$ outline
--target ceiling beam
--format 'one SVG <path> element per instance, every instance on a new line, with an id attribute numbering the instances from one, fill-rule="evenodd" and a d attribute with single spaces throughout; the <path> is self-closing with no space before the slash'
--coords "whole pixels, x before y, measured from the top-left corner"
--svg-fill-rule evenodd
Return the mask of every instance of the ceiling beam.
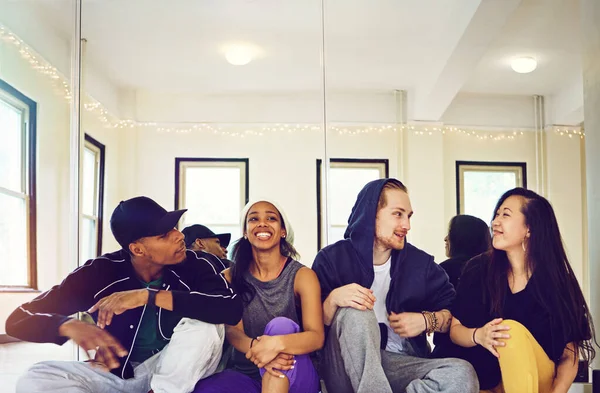
<path id="1" fill-rule="evenodd" d="M 424 89 L 420 89 L 415 98 L 415 104 L 413 118 L 417 120 L 438 121 L 442 116 L 456 95 L 468 79 L 480 60 L 486 52 L 491 42 L 501 33 L 502 29 L 512 14 L 520 4 L 522 0 L 481 0 L 472 14 L 471 18 L 465 25 L 464 31 L 451 54 L 445 61 L 445 65 L 438 76 L 431 76 L 432 83 Z"/>
<path id="2" fill-rule="evenodd" d="M 550 97 L 550 118 L 548 123 L 562 125 L 577 125 L 584 121 L 583 114 L 584 97 L 583 94 L 583 76 L 578 74 L 577 78 L 570 83 L 556 94 Z"/>

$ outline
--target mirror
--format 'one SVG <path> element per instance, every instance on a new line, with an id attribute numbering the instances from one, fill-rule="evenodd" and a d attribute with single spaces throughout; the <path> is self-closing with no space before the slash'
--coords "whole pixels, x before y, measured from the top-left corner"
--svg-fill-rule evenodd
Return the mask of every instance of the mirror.
<path id="1" fill-rule="evenodd" d="M 70 163 L 70 132 L 73 116 L 73 86 L 71 82 L 73 49 L 73 36 L 75 29 L 75 0 L 57 0 L 45 2 L 0 0 L 0 134 L 2 138 L 0 145 L 0 273 L 0 343 L 4 342 L 6 317 L 15 309 L 60 281 L 78 265 L 70 256 Z M 3 359 L 14 359 L 9 362 L 2 362 L 0 376 L 4 386 L 10 391 L 19 375 L 32 362 L 44 360 L 49 351 L 56 360 L 73 359 L 75 349 L 69 344 L 43 353 L 42 349 L 26 356 L 13 356 L 10 347 L 2 347 Z"/>
<path id="2" fill-rule="evenodd" d="M 204 224 L 216 233 L 232 233 L 232 242 L 240 237 L 240 211 L 248 200 L 257 197 L 275 198 L 285 210 L 296 233 L 296 246 L 304 263 L 311 264 L 316 252 L 316 171 L 313 163 L 324 154 L 323 129 L 322 55 L 321 0 L 303 2 L 249 1 L 209 2 L 183 1 L 172 3 L 136 0 L 128 2 L 83 0 L 82 35 L 86 40 L 83 52 L 83 87 L 86 94 L 82 116 L 82 128 L 86 135 L 84 158 L 84 216 L 81 260 L 120 248 L 112 237 L 109 224 L 110 214 L 121 200 L 140 195 L 150 196 L 167 209 L 189 208 L 180 223 L 180 229 L 193 224 Z"/>
<path id="3" fill-rule="evenodd" d="M 459 212 L 479 215 L 487 222 L 491 221 L 495 201 L 507 188 L 523 185 L 547 197 L 553 204 L 574 271 L 587 294 L 585 220 L 585 160 L 582 154 L 585 140 L 581 126 L 583 119 L 583 88 L 581 82 L 580 11 L 577 2 L 568 1 L 536 2 L 524 1 L 441 3 L 433 1 L 372 2 L 324 0 L 324 13 L 327 156 L 331 158 L 329 177 L 330 228 L 321 227 L 322 232 L 329 231 L 329 244 L 341 237 L 357 193 L 368 180 L 388 175 L 400 179 L 408 188 L 414 213 L 408 241 L 434 256 L 437 262 L 445 261 L 444 241 L 450 219 Z M 532 61 L 521 57 L 537 59 L 537 69 L 529 73 L 519 73 L 512 70 Z"/>

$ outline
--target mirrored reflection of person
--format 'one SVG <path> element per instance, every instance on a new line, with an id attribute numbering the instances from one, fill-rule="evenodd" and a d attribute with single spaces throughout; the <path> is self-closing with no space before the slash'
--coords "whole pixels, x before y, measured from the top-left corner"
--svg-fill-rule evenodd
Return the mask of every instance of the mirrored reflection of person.
<path id="1" fill-rule="evenodd" d="M 439 264 L 447 273 L 451 284 L 456 288 L 465 265 L 467 261 L 474 257 L 487 251 L 491 248 L 491 241 L 490 230 L 487 224 L 482 220 L 476 217 L 468 215 L 457 215 L 450 220 L 447 237 L 444 237 L 447 260 Z M 461 348 L 452 343 L 448 333 L 436 333 L 433 340 L 435 347 L 432 355 L 439 358 L 450 357 L 459 357 Z"/>
<path id="2" fill-rule="evenodd" d="M 217 257 L 222 263 L 218 265 L 222 271 L 223 270 L 231 266 L 232 262 L 227 259 L 227 248 L 229 245 L 231 237 L 231 233 L 225 233 L 217 234 L 207 227 L 199 224 L 195 224 L 187 227 L 182 230 L 187 248 L 193 251 L 207 252 Z"/>

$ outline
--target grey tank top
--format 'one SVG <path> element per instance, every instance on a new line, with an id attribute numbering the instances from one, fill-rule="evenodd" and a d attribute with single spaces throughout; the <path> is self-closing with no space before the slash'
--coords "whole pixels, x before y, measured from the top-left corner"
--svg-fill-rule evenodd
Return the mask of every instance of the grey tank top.
<path id="1" fill-rule="evenodd" d="M 265 282 L 258 280 L 247 271 L 244 276 L 245 280 L 256 290 L 253 299 L 244 308 L 242 318 L 246 335 L 252 338 L 263 335 L 266 325 L 273 319 L 277 317 L 287 317 L 302 326 L 296 302 L 294 288 L 294 283 L 297 272 L 305 266 L 289 257 L 280 275 L 273 280 Z M 256 379 L 260 379 L 258 368 L 251 362 L 245 358 L 245 354 L 234 349 L 233 355 L 229 363 L 229 367 Z"/>

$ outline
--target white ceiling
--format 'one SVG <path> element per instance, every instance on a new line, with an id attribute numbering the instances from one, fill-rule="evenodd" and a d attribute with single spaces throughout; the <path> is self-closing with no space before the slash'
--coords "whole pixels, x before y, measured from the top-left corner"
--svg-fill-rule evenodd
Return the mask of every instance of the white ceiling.
<path id="1" fill-rule="evenodd" d="M 507 23 L 502 32 L 493 42 L 473 72 L 471 77 L 463 87 L 464 91 L 482 93 L 538 95 L 553 94 L 564 88 L 566 84 L 581 76 L 581 39 L 578 0 L 525 0 Z M 534 56 L 538 61 L 538 69 L 530 74 L 517 74 L 510 69 L 510 58 L 521 56 Z"/>
<path id="2" fill-rule="evenodd" d="M 578 0 L 325 0 L 324 31 L 322 21 L 321 0 L 83 0 L 82 19 L 82 35 L 87 39 L 86 65 L 118 88 L 156 93 L 226 94 L 231 93 L 295 93 L 322 90 L 323 61 L 328 88 L 341 91 L 386 91 L 403 88 L 414 98 L 416 118 L 438 120 L 459 92 L 511 95 L 559 94 L 581 77 L 579 15 Z M 72 0 L 19 0 L 34 5 L 63 36 L 70 37 L 72 30 L 68 22 Z M 262 48 L 263 55 L 246 66 L 232 66 L 226 62 L 220 49 L 223 44 L 237 41 L 250 42 Z M 530 74 L 516 74 L 510 68 L 509 59 L 520 55 L 535 56 L 539 61 L 538 70 Z"/>

